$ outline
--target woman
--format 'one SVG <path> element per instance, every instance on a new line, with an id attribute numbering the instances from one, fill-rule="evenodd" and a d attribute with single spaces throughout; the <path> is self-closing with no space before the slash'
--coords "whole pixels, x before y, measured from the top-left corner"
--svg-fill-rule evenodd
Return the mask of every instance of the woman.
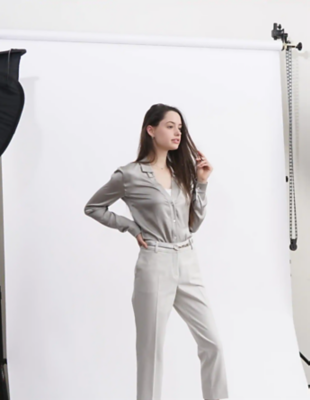
<path id="1" fill-rule="evenodd" d="M 192 233 L 196 232 L 205 218 L 207 201 L 206 192 L 209 177 L 213 169 L 202 153 L 197 150 L 191 138 L 181 113 L 177 108 L 162 104 L 152 105 L 145 115 L 140 138 L 140 150 L 136 160 L 116 169 L 107 183 L 93 195 L 85 207 L 85 213 L 108 227 L 131 233 L 137 240 L 140 250 L 135 267 L 134 288 L 132 298 L 136 327 L 137 382 L 137 400 L 159 400 L 161 395 L 163 372 L 163 348 L 167 321 L 173 306 L 186 322 L 198 346 L 198 353 L 201 363 L 201 380 L 203 399 L 210 400 L 228 398 L 228 393 L 223 352 L 215 321 L 207 298 L 193 241 Z M 133 220 L 109 211 L 108 207 L 120 198 L 127 204 L 133 216 Z"/>

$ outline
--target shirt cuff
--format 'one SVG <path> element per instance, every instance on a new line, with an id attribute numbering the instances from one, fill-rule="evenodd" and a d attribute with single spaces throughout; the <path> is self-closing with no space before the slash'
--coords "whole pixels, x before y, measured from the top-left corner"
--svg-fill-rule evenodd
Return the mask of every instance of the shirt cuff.
<path id="1" fill-rule="evenodd" d="M 209 181 L 203 182 L 198 182 L 197 180 L 196 185 L 196 189 L 197 189 L 201 192 L 205 192 L 207 188 L 208 182 Z"/>
<path id="2" fill-rule="evenodd" d="M 132 225 L 128 228 L 128 232 L 135 237 L 139 235 L 138 234 L 142 232 L 141 228 L 136 224 L 137 223 L 133 221 Z"/>

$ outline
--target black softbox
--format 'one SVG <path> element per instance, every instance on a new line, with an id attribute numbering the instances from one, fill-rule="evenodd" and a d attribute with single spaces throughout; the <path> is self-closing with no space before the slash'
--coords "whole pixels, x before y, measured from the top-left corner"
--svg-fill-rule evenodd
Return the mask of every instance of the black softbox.
<path id="1" fill-rule="evenodd" d="M 19 78 L 19 65 L 21 55 L 25 54 L 27 50 L 19 49 L 10 49 L 12 50 L 0 52 L 0 156 L 2 155 L 8 146 L 16 130 L 24 105 L 24 92 L 22 87 L 18 80 Z M 1 312 L 2 304 L 1 286 L 0 289 L 0 400 L 9 400 L 9 396 L 4 366 L 7 362 L 7 360 L 4 356 L 3 335 L 2 313 Z"/>
<path id="2" fill-rule="evenodd" d="M 10 142 L 17 128 L 24 105 L 24 92 L 22 87 L 18 80 L 19 78 L 19 65 L 21 56 L 27 52 L 23 49 L 12 49 L 10 50 L 0 52 L 0 156 L 3 154 Z"/>

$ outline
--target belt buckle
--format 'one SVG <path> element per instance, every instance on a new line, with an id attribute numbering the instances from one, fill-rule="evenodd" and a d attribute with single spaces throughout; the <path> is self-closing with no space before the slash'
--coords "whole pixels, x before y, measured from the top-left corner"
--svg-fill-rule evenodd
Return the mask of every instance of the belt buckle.
<path id="1" fill-rule="evenodd" d="M 172 247 L 176 250 L 180 249 L 178 248 L 182 248 L 190 245 L 188 244 L 190 243 L 185 243 L 187 244 L 179 245 L 175 245 Z"/>

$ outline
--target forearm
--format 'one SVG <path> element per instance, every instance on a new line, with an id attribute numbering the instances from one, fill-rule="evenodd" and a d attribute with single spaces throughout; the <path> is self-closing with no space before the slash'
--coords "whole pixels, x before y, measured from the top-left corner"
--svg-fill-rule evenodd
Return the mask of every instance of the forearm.
<path id="1" fill-rule="evenodd" d="M 89 216 L 97 221 L 102 224 L 108 227 L 113 229 L 117 229 L 121 232 L 127 232 L 131 233 L 135 238 L 141 231 L 140 227 L 136 223 L 136 222 L 124 216 L 119 215 L 111 211 L 106 207 L 97 207 L 90 205 L 92 204 L 87 204 L 84 209 L 85 214 Z"/>
<path id="2" fill-rule="evenodd" d="M 208 181 L 202 182 L 197 181 L 196 183 L 196 187 L 195 192 L 193 198 L 193 203 L 194 217 L 192 225 L 190 229 L 191 232 L 196 232 L 202 223 L 205 218 L 207 211 L 207 194 L 206 192 L 208 184 Z"/>

